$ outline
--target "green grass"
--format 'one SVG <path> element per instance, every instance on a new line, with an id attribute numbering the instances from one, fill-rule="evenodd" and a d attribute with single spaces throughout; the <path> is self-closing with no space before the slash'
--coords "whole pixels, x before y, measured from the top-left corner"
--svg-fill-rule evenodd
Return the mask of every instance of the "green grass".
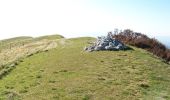
<path id="1" fill-rule="evenodd" d="M 50 36 L 45 36 L 36 38 L 26 37 L 18 37 L 4 40 L 0 41 L 0 78 L 1 78 L 8 74 L 18 63 L 23 61 L 23 58 L 32 56 L 33 55 L 40 52 L 47 51 L 50 49 L 55 48 L 60 44 L 64 44 L 65 43 L 65 39 L 62 36 L 58 35 L 48 35 Z"/>
<path id="2" fill-rule="evenodd" d="M 43 36 L 35 38 L 27 36 L 24 36 L 12 38 L 3 40 L 0 40 L 0 51 L 4 49 L 13 48 L 11 47 L 19 46 L 29 43 L 39 41 L 45 39 L 50 40 L 54 40 L 64 38 L 63 36 L 59 35 L 46 35 L 48 36 Z"/>
<path id="3" fill-rule="evenodd" d="M 27 58 L 26 58 L 16 66 L 7 76 L 0 80 L 0 99 L 4 100 L 13 98 L 11 99 L 36 100 L 134 100 L 138 99 L 149 100 L 170 100 L 170 65 L 165 64 L 160 60 L 156 58 L 151 54 L 141 49 L 131 47 L 135 50 L 119 51 L 111 51 L 87 52 L 83 51 L 83 48 L 88 45 L 87 42 L 95 40 L 92 38 L 75 38 L 66 40 L 64 45 L 61 44 L 57 46 L 57 48 L 44 52 L 38 53 Z"/>
<path id="4" fill-rule="evenodd" d="M 63 36 L 59 35 L 49 35 L 45 36 L 38 37 L 34 40 L 40 40 L 45 39 L 52 40 L 64 38 Z"/>

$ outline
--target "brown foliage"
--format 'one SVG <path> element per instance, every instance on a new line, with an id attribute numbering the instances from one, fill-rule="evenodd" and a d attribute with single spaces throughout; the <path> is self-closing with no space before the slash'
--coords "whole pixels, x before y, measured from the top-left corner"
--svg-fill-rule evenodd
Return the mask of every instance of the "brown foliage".
<path id="1" fill-rule="evenodd" d="M 157 56 L 163 59 L 168 62 L 170 61 L 170 50 L 166 48 L 167 47 L 154 38 L 149 38 L 149 37 L 145 35 L 140 33 L 135 32 L 131 31 L 133 30 L 127 29 L 125 30 L 124 31 L 117 34 L 114 34 L 113 38 L 116 38 L 121 41 L 125 43 L 126 44 L 127 44 L 141 48 L 147 50 Z"/>

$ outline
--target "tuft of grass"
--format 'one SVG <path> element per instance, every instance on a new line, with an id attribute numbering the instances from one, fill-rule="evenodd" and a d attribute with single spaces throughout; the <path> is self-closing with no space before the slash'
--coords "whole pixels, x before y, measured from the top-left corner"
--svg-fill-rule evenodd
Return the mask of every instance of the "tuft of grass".
<path id="1" fill-rule="evenodd" d="M 49 80 L 49 83 L 55 83 L 57 81 L 53 80 Z"/>
<path id="2" fill-rule="evenodd" d="M 19 93 L 27 93 L 29 91 L 25 89 L 22 90 L 20 90 Z"/>
<path id="3" fill-rule="evenodd" d="M 85 95 L 82 100 L 90 100 L 90 96 L 89 95 Z"/>
<path id="4" fill-rule="evenodd" d="M 41 75 L 37 75 L 36 78 L 42 78 L 42 76 Z"/>
<path id="5" fill-rule="evenodd" d="M 61 70 L 58 72 L 68 72 L 68 70 Z"/>
<path id="6" fill-rule="evenodd" d="M 150 87 L 148 83 L 140 83 L 139 86 L 143 88 L 145 88 L 145 89 Z"/>

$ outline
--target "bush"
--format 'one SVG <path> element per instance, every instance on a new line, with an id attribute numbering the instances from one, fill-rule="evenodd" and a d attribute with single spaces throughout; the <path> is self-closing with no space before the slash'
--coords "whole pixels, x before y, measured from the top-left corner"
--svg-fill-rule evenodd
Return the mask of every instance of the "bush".
<path id="1" fill-rule="evenodd" d="M 127 29 L 122 32 L 117 33 L 119 34 L 115 34 L 114 33 L 113 38 L 115 38 L 121 41 L 126 44 L 132 45 L 133 46 L 144 49 L 163 59 L 167 62 L 169 62 L 170 60 L 170 50 L 166 48 L 166 46 L 164 45 L 156 39 L 154 38 L 149 38 L 149 37 L 145 35 L 140 33 L 134 32 L 132 30 L 128 29 Z"/>

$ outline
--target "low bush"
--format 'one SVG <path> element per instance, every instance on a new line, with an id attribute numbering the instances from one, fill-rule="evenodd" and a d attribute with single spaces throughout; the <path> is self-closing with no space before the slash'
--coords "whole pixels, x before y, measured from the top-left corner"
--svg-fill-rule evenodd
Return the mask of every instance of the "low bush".
<path id="1" fill-rule="evenodd" d="M 170 60 L 170 50 L 163 44 L 156 39 L 154 38 L 150 38 L 146 35 L 141 33 L 133 32 L 132 30 L 128 29 L 127 29 L 123 31 L 113 35 L 113 38 L 115 38 L 121 41 L 126 44 L 127 44 L 140 48 L 144 49 L 163 59 L 167 62 L 169 62 Z"/>

